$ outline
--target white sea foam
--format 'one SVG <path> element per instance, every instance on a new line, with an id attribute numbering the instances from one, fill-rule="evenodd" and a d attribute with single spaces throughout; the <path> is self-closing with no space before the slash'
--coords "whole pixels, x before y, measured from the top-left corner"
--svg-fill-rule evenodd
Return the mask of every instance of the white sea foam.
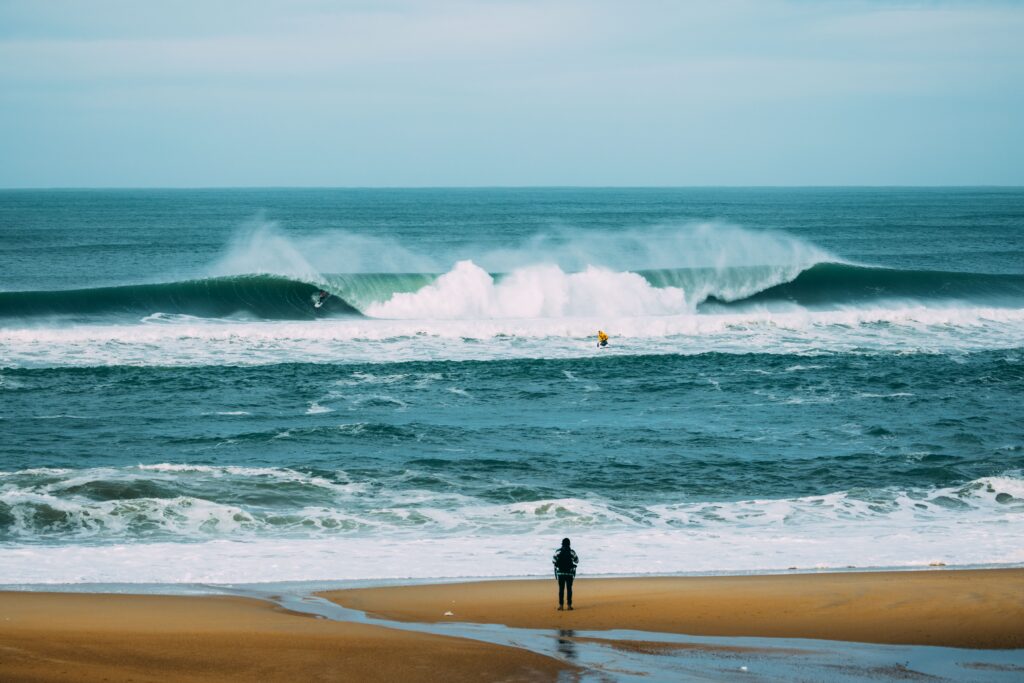
<path id="1" fill-rule="evenodd" d="M 277 482 L 296 482 L 307 486 L 320 487 L 343 493 L 365 490 L 363 486 L 358 484 L 341 484 L 323 477 L 308 474 L 287 468 L 188 464 L 184 463 L 159 463 L 155 464 L 140 464 L 132 468 L 97 468 L 83 471 L 90 481 L 106 477 L 120 478 L 133 476 L 133 471 L 181 474 L 182 473 L 201 474 L 215 478 L 228 477 L 236 477 L 244 479 L 262 478 Z M 0 472 L 0 476 L 6 475 L 31 474 L 38 470 L 22 470 L 18 472 Z M 344 472 L 336 471 L 335 476 L 345 478 Z M 74 470 L 53 470 L 57 473 L 68 473 Z"/>
<path id="2" fill-rule="evenodd" d="M 249 365 L 288 362 L 343 362 L 366 363 L 411 360 L 525 358 L 572 358 L 594 354 L 594 334 L 599 327 L 610 331 L 612 343 L 602 354 L 784 353 L 788 354 L 849 353 L 951 353 L 1020 347 L 1024 332 L 1024 310 L 965 306 L 937 308 L 916 305 L 903 307 L 882 306 L 825 311 L 797 309 L 784 312 L 760 309 L 732 313 L 647 316 L 469 320 L 398 320 L 342 319 L 307 322 L 262 322 L 195 321 L 171 325 L 85 325 L 62 328 L 5 328 L 0 331 L 0 366 L 18 367 L 133 365 Z M 345 380 L 387 383 L 386 380 L 368 377 Z"/>
<path id="3" fill-rule="evenodd" d="M 586 574 L 769 570 L 808 568 L 998 564 L 1024 564 L 1024 479 L 1019 471 L 938 489 L 875 489 L 796 498 L 675 502 L 633 508 L 596 499 L 547 499 L 505 504 L 487 503 L 465 495 L 394 487 L 370 496 L 360 482 L 340 483 L 286 469 L 164 464 L 130 468 L 0 473 L 0 501 L 14 521 L 0 558 L 0 580 L 7 582 L 237 582 L 336 579 L 426 578 L 546 574 L 549 551 L 568 533 L 584 559 L 581 568 Z M 269 508 L 244 502 L 216 502 L 189 495 L 97 501 L 78 491 L 89 482 L 139 482 L 151 477 L 229 478 L 220 490 L 228 492 L 256 484 L 306 486 L 320 502 Z M 58 526 L 41 529 L 32 514 L 42 506 L 59 512 Z"/>
<path id="4" fill-rule="evenodd" d="M 5 583 L 151 582 L 168 583 L 202 582 L 225 583 L 280 581 L 476 577 L 549 575 L 550 554 L 565 533 L 564 529 L 535 534 L 481 533 L 439 537 L 376 537 L 339 535 L 331 538 L 218 539 L 185 543 L 150 543 L 6 547 L 0 558 L 0 576 Z M 754 533 L 744 527 L 709 530 L 687 530 L 655 528 L 628 530 L 575 529 L 569 532 L 582 558 L 580 575 L 695 572 L 884 567 L 923 567 L 940 562 L 949 566 L 965 565 L 1024 564 L 1024 534 L 1019 523 L 994 522 L 952 525 L 922 533 L 912 528 L 881 524 L 851 523 L 809 528 L 765 527 Z"/>
<path id="5" fill-rule="evenodd" d="M 518 269 L 498 281 L 486 271 L 470 261 L 461 261 L 450 271 L 417 292 L 396 294 L 387 301 L 369 306 L 364 312 L 371 317 L 390 319 L 471 320 L 585 317 L 609 318 L 627 315 L 670 315 L 691 312 L 694 304 L 688 305 L 684 291 L 674 287 L 656 288 L 637 273 L 615 272 L 591 266 L 579 273 L 567 273 L 552 264 Z"/>

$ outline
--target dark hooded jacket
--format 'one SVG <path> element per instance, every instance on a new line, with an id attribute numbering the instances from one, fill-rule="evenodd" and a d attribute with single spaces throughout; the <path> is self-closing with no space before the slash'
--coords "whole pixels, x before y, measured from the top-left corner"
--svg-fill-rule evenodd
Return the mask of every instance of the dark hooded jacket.
<path id="1" fill-rule="evenodd" d="M 555 575 L 557 577 L 563 576 L 574 577 L 579 560 L 577 554 L 569 547 L 565 546 L 558 549 L 554 555 L 552 560 L 554 565 Z"/>

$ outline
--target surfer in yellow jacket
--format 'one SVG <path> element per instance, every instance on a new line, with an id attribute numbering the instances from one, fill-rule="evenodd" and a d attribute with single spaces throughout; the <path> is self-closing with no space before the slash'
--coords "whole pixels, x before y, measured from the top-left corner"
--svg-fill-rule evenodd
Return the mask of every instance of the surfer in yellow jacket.
<path id="1" fill-rule="evenodd" d="M 598 337 L 598 347 L 606 347 L 608 344 L 609 337 L 603 330 L 599 330 L 597 335 Z"/>

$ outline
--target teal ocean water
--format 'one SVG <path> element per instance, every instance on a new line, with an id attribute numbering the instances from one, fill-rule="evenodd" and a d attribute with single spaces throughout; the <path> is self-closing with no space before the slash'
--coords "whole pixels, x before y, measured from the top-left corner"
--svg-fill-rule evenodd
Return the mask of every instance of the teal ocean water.
<path id="1" fill-rule="evenodd" d="M 2 191 L 0 200 L 0 582 L 226 582 L 547 574 L 551 548 L 570 535 L 587 574 L 1024 563 L 1024 189 L 441 189 L 431 190 Z M 596 348 L 597 329 L 610 333 L 610 346 Z M 330 294 L 321 308 L 312 305 L 321 288 Z"/>

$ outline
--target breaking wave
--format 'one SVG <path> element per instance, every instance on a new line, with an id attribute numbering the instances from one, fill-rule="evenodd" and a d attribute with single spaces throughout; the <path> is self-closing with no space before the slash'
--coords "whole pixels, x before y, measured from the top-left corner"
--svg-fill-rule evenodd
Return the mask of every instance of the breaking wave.
<path id="1" fill-rule="evenodd" d="M 816 309 L 856 306 L 889 300 L 927 302 L 965 302 L 978 305 L 1017 307 L 1024 301 L 1024 275 L 904 270 L 828 262 L 805 266 L 749 266 L 618 271 L 592 266 L 578 272 L 566 272 L 556 265 L 538 264 L 495 275 L 466 259 L 444 274 L 414 273 L 347 274 L 321 275 L 315 283 L 274 275 L 239 275 L 165 283 L 54 291 L 0 292 L 0 319 L 59 317 L 88 320 L 100 317 L 139 318 L 157 314 L 272 320 L 312 320 L 323 317 L 363 316 L 388 319 L 457 319 L 562 318 L 592 316 L 654 316 L 692 314 L 747 305 L 793 304 Z M 331 294 L 320 309 L 312 305 L 321 287 Z"/>
<path id="2" fill-rule="evenodd" d="M 125 582 L 229 582 L 533 575 L 542 564 L 545 540 L 553 546 L 569 530 L 581 547 L 587 547 L 587 575 L 767 570 L 951 565 L 1024 563 L 1020 520 L 1024 514 L 1024 492 L 1019 472 L 977 479 L 950 486 L 901 489 L 886 487 L 797 498 L 656 502 L 634 507 L 599 499 L 541 497 L 504 504 L 461 494 L 412 489 L 379 491 L 371 482 L 352 481 L 345 473 L 315 474 L 286 469 L 164 464 L 129 468 L 27 470 L 0 473 L 0 540 L 17 543 L 17 551 L 0 556 L 0 573 L 11 583 Z"/>

